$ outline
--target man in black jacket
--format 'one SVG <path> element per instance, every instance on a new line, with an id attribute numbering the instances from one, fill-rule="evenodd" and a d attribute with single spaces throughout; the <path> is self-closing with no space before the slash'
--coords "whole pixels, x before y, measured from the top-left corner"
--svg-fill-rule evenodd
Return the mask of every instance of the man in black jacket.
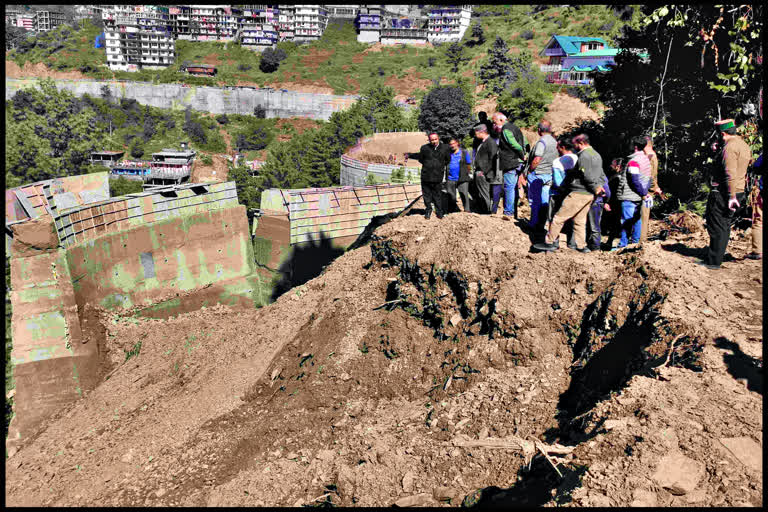
<path id="1" fill-rule="evenodd" d="M 450 158 L 450 150 L 448 146 L 441 143 L 436 133 L 429 133 L 428 138 L 429 142 L 421 147 L 419 153 L 405 153 L 405 159 L 412 158 L 417 160 L 422 164 L 421 175 L 421 184 L 424 203 L 426 208 L 425 215 L 426 220 L 430 218 L 433 204 L 436 215 L 440 220 L 444 216 L 440 201 L 442 184 L 445 179 Z"/>
<path id="2" fill-rule="evenodd" d="M 491 213 L 491 184 L 494 180 L 498 171 L 497 163 L 498 151 L 498 147 L 495 142 L 489 135 L 487 128 L 483 125 L 477 125 L 474 130 L 476 136 L 481 142 L 477 148 L 474 165 L 475 165 L 475 182 L 479 197 L 482 213 Z"/>

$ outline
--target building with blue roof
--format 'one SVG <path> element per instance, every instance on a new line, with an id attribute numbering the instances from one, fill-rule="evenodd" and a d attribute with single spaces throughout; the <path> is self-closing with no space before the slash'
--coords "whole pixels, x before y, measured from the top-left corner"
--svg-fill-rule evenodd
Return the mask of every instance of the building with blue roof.
<path id="1" fill-rule="evenodd" d="M 547 74 L 547 81 L 571 85 L 588 85 L 592 83 L 590 73 L 607 71 L 615 64 L 614 60 L 620 49 L 611 47 L 604 39 L 597 37 L 586 37 L 553 35 L 542 50 L 540 56 L 550 57 L 548 62 L 541 66 L 541 70 Z"/>

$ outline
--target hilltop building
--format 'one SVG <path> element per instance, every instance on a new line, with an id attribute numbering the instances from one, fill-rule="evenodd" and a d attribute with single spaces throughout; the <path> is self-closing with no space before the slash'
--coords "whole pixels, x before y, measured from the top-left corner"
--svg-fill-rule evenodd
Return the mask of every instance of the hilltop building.
<path id="1" fill-rule="evenodd" d="M 65 23 L 65 15 L 61 12 L 43 10 L 35 12 L 35 30 L 41 32 L 49 31 L 58 26 Z"/>
<path id="2" fill-rule="evenodd" d="M 442 6 L 432 9 L 425 15 L 422 10 L 406 5 L 369 5 L 362 6 L 355 20 L 356 27 L 358 34 L 357 40 L 364 43 L 403 44 L 434 42 L 439 43 L 460 41 L 469 26 L 472 9 L 472 5 L 454 6 Z"/>
<path id="3" fill-rule="evenodd" d="M 355 19 L 362 5 L 325 5 L 329 18 L 351 19 Z"/>
<path id="4" fill-rule="evenodd" d="M 171 30 L 169 7 L 138 5 L 116 5 L 109 9 L 105 9 L 102 14 L 105 28 L 107 63 L 111 70 L 136 71 L 142 69 L 161 69 L 172 64 L 175 59 L 175 42 Z"/>
<path id="5" fill-rule="evenodd" d="M 313 41 L 319 39 L 327 26 L 328 20 L 328 12 L 323 5 L 295 5 L 294 26 L 295 31 L 294 36 L 294 41 Z"/>
<path id="6" fill-rule="evenodd" d="M 548 63 L 541 65 L 540 69 L 545 72 L 547 81 L 554 83 L 572 85 L 588 85 L 592 83 L 591 74 L 596 72 L 600 73 L 607 72 L 615 63 L 615 57 L 621 50 L 617 48 L 610 47 L 604 39 L 597 37 L 586 37 L 553 35 L 541 51 L 539 56 L 549 56 Z M 641 50 L 637 50 L 641 57 L 647 57 L 647 53 Z"/>

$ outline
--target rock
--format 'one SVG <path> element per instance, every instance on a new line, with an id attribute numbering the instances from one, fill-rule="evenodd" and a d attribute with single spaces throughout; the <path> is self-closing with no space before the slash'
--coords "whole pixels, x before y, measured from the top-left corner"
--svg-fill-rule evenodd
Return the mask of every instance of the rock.
<path id="1" fill-rule="evenodd" d="M 588 506 L 593 507 L 611 507 L 611 501 L 609 497 L 603 494 L 597 493 L 589 497 L 589 501 Z"/>
<path id="2" fill-rule="evenodd" d="M 434 499 L 440 502 L 454 502 L 456 497 L 461 493 L 458 490 L 451 487 L 444 486 L 440 486 L 433 489 L 432 495 Z"/>
<path id="3" fill-rule="evenodd" d="M 750 437 L 740 437 L 736 438 L 720 438 L 719 441 L 728 451 L 733 456 L 746 467 L 758 472 L 762 473 L 762 447 Z"/>
<path id="4" fill-rule="evenodd" d="M 478 439 L 484 439 L 489 437 L 489 432 L 488 428 L 484 427 L 478 434 Z"/>
<path id="5" fill-rule="evenodd" d="M 127 453 L 125 453 L 121 459 L 121 462 L 125 463 L 129 463 L 131 462 L 133 458 L 134 450 L 132 447 Z"/>
<path id="6" fill-rule="evenodd" d="M 458 313 L 455 314 L 451 316 L 449 321 L 451 325 L 455 326 L 458 325 L 461 320 L 461 315 Z"/>
<path id="7" fill-rule="evenodd" d="M 696 487 L 705 474 L 705 467 L 702 463 L 692 459 L 678 451 L 674 451 L 664 456 L 659 462 L 656 471 L 651 477 L 652 480 L 662 487 L 668 490 L 671 494 L 678 495 L 683 495 L 692 492 Z"/>
<path id="8" fill-rule="evenodd" d="M 430 495 L 425 493 L 420 493 L 422 494 L 418 494 L 401 498 L 393 504 L 398 507 L 421 507 L 433 505 L 434 501 Z"/>
<path id="9" fill-rule="evenodd" d="M 321 450 L 317 453 L 316 457 L 320 460 L 324 462 L 329 463 L 333 461 L 335 457 L 335 452 L 332 450 Z"/>
<path id="10" fill-rule="evenodd" d="M 161 488 L 155 492 L 155 496 L 158 498 L 160 498 L 166 494 L 167 492 L 167 490 L 163 488 Z"/>
<path id="11" fill-rule="evenodd" d="M 706 491 L 702 489 L 697 489 L 684 497 L 685 503 L 692 504 L 700 502 L 704 502 L 707 498 Z"/>
<path id="12" fill-rule="evenodd" d="M 606 420 L 603 425 L 606 430 L 621 429 L 625 428 L 627 425 L 626 419 L 622 419 L 612 420 Z"/>
<path id="13" fill-rule="evenodd" d="M 632 507 L 654 507 L 658 506 L 656 494 L 650 490 L 644 489 L 635 489 L 633 493 L 633 500 L 630 505 Z"/>
<path id="14" fill-rule="evenodd" d="M 414 487 L 415 477 L 414 473 L 410 471 L 407 471 L 402 480 L 402 485 L 404 492 L 408 493 L 412 492 Z"/>
<path id="15" fill-rule="evenodd" d="M 298 454 L 294 452 L 291 452 L 287 454 L 285 458 L 290 460 L 291 459 L 295 459 L 299 457 L 299 455 Z"/>

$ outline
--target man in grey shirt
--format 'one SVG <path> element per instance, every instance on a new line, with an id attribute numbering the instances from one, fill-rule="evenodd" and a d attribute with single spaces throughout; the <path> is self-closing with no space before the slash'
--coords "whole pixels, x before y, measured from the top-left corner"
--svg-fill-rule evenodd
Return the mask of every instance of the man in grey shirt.
<path id="1" fill-rule="evenodd" d="M 552 135 L 551 123 L 543 119 L 538 125 L 538 133 L 540 137 L 533 150 L 533 159 L 530 164 L 530 172 L 527 177 L 528 185 L 528 198 L 531 211 L 531 216 L 529 224 L 535 239 L 542 240 L 544 234 L 543 229 L 547 216 L 546 211 L 549 201 L 549 194 L 552 181 L 552 167 L 554 160 L 558 158 L 557 142 Z"/>
<path id="2" fill-rule="evenodd" d="M 574 240 L 577 245 L 577 250 L 581 252 L 591 252 L 586 245 L 586 223 L 588 212 L 595 197 L 605 195 L 604 184 L 604 172 L 602 168 L 602 158 L 590 145 L 588 135 L 580 134 L 573 138 L 573 143 L 578 151 L 578 163 L 575 169 L 567 173 L 562 186 L 567 195 L 553 219 L 545 238 L 545 243 L 533 243 L 533 248 L 539 251 L 555 251 L 557 247 L 554 242 L 558 239 L 564 223 L 569 219 L 573 219 Z"/>

